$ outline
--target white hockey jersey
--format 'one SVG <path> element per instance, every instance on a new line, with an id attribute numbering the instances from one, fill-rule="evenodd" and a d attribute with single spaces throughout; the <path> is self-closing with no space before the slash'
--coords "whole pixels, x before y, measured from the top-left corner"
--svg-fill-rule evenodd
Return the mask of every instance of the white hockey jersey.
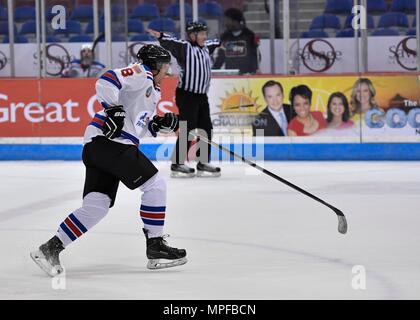
<path id="1" fill-rule="evenodd" d="M 160 99 L 160 87 L 154 84 L 152 71 L 140 62 L 121 69 L 108 70 L 96 81 L 96 91 L 97 99 L 105 109 L 111 106 L 123 106 L 125 113 L 125 118 L 123 130 L 121 136 L 112 140 L 121 143 L 139 145 L 139 139 L 147 135 L 151 136 L 148 127 L 149 120 L 153 117 L 156 112 L 156 106 Z M 92 138 L 99 135 L 103 135 L 102 128 L 107 115 L 103 110 L 96 114 L 86 129 L 84 137 L 84 143 L 90 142 Z"/>

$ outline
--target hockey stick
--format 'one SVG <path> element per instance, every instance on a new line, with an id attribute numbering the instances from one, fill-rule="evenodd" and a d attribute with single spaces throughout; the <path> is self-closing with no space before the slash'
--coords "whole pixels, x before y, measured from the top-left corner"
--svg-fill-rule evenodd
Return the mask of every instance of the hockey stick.
<path id="1" fill-rule="evenodd" d="M 334 211 L 338 218 L 338 231 L 344 235 L 347 231 L 347 222 L 345 216 L 342 211 L 314 195 L 290 182 L 285 179 L 280 177 L 268 170 L 267 170 L 253 162 L 214 142 L 210 141 L 204 137 L 194 132 L 190 132 L 189 134 L 194 137 L 225 152 L 229 153 L 231 155 L 273 178 L 304 194 L 305 195 L 321 203 Z"/>
<path id="2" fill-rule="evenodd" d="M 92 51 L 93 61 L 95 61 L 95 50 L 99 42 L 105 35 L 105 33 L 103 32 L 98 35 L 98 36 L 94 41 L 92 45 Z M 90 77 L 91 66 L 89 66 L 87 77 Z"/>

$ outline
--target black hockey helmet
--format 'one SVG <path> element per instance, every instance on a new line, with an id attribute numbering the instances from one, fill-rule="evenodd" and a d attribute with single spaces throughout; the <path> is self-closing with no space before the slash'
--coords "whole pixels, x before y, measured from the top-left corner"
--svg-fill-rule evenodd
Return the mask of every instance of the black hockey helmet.
<path id="1" fill-rule="evenodd" d="M 171 57 L 169 52 L 163 48 L 157 45 L 150 44 L 146 44 L 140 48 L 137 54 L 137 59 L 152 70 L 160 70 L 162 65 L 166 63 L 170 63 Z"/>
<path id="2" fill-rule="evenodd" d="M 206 24 L 202 22 L 198 21 L 190 21 L 192 22 L 188 22 L 186 26 L 186 30 L 187 34 L 195 32 L 203 31 L 207 31 L 208 29 Z"/>

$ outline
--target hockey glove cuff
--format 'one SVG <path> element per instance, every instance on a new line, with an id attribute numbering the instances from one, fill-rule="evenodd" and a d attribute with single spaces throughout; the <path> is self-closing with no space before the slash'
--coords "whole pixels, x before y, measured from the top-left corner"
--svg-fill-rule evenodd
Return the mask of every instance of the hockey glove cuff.
<path id="1" fill-rule="evenodd" d="M 165 113 L 163 117 L 155 116 L 153 118 L 149 123 L 148 126 L 149 130 L 154 137 L 158 136 L 157 135 L 157 132 L 168 133 L 178 130 L 179 126 L 179 124 L 178 115 L 177 115 L 173 113 Z"/>

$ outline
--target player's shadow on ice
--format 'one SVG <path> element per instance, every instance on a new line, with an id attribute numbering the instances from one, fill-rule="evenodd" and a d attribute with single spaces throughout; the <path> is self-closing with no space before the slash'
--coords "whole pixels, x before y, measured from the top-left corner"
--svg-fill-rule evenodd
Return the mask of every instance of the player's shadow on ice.
<path id="1" fill-rule="evenodd" d="M 70 279 L 71 278 L 89 278 L 97 276 L 118 275 L 131 275 L 148 274 L 148 276 L 158 273 L 160 274 L 165 273 L 170 273 L 170 274 L 183 272 L 184 270 L 180 268 L 168 269 L 152 270 L 148 270 L 145 265 L 144 261 L 144 265 L 140 264 L 136 267 L 137 266 L 129 266 L 122 264 L 102 264 L 88 265 L 81 267 L 72 267 L 66 270 L 66 277 Z"/>

